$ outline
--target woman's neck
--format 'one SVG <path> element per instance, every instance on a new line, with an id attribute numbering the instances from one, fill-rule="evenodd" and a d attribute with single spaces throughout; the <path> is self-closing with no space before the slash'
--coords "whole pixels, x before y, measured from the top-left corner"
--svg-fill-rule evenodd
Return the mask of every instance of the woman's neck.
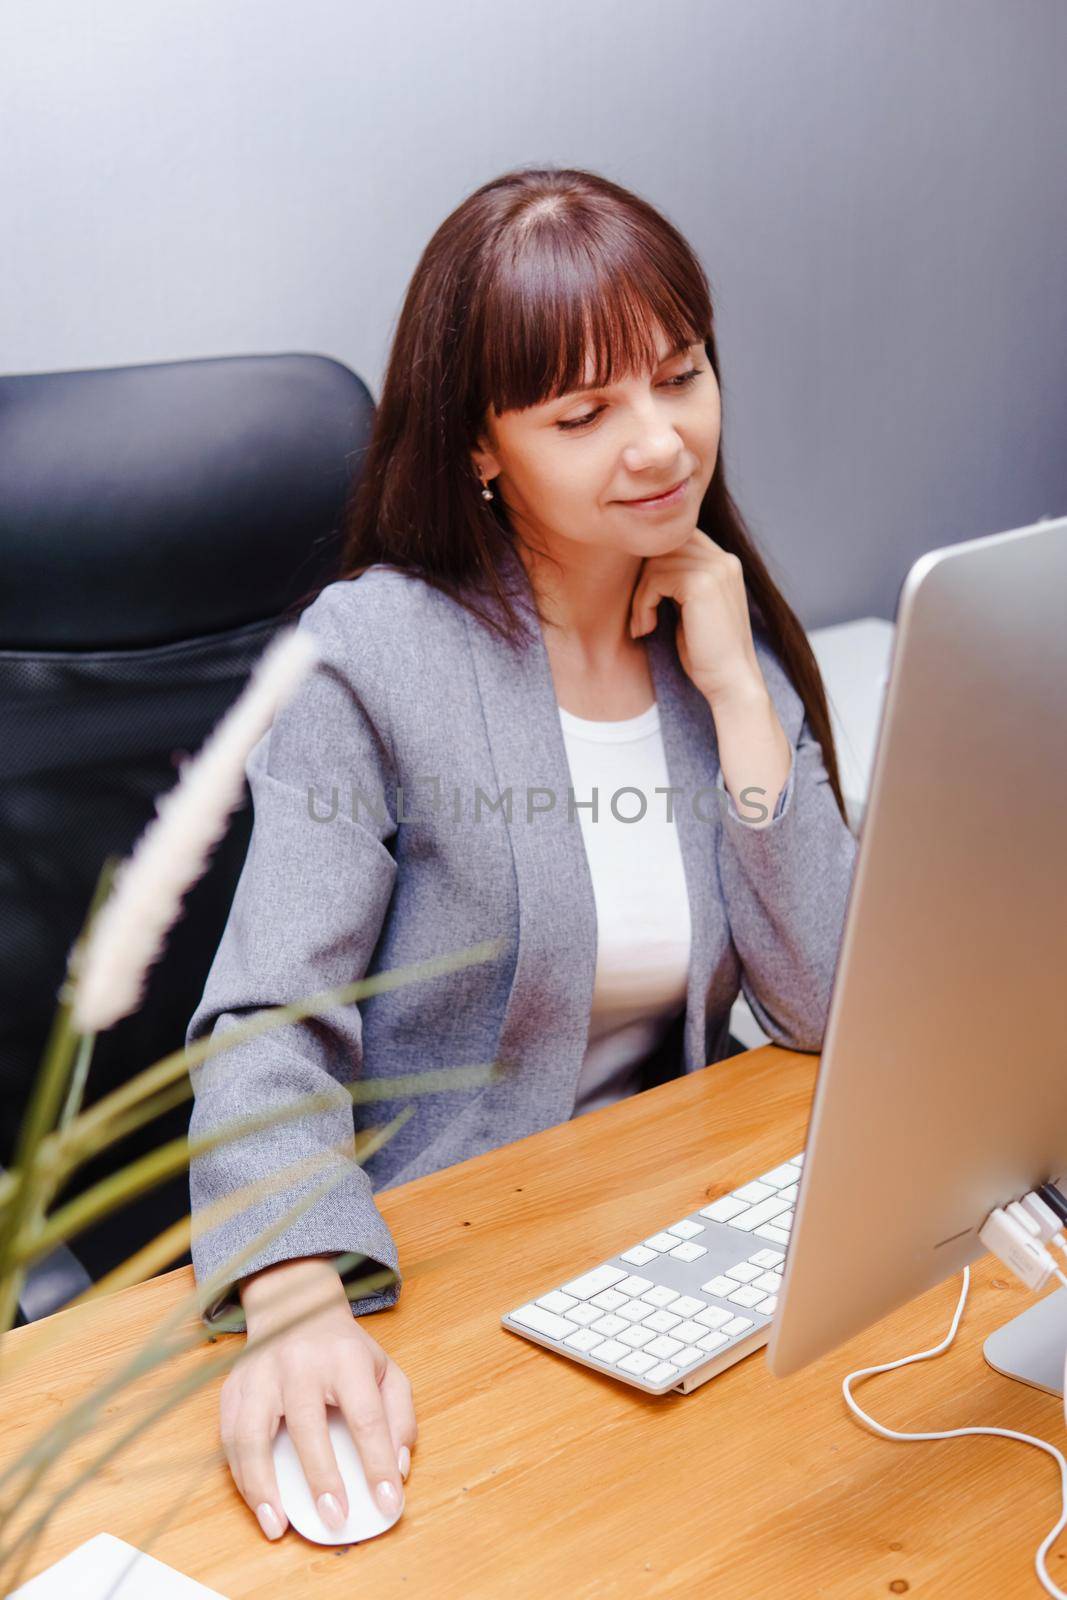
<path id="1" fill-rule="evenodd" d="M 526 570 L 543 618 L 546 645 L 577 669 L 607 680 L 644 651 L 630 636 L 632 597 L 640 574 L 643 558 L 623 552 L 574 545 L 575 554 L 551 560 L 516 540 L 516 550 Z"/>

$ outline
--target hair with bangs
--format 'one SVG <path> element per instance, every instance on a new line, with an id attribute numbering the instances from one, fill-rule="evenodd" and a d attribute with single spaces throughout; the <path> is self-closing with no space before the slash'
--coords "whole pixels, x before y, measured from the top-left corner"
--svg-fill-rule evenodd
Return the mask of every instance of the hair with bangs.
<path id="1" fill-rule="evenodd" d="M 537 597 L 510 593 L 498 570 L 503 551 L 515 538 L 499 494 L 487 503 L 471 455 L 483 435 L 488 413 L 521 409 L 560 397 L 585 382 L 589 356 L 598 387 L 655 367 L 662 335 L 677 349 L 702 341 L 720 390 L 724 428 L 726 405 L 714 336 L 711 294 L 702 266 L 684 237 L 648 202 L 602 176 L 582 169 L 526 168 L 507 173 L 477 188 L 437 227 L 415 269 L 400 311 L 368 447 L 346 508 L 340 578 L 354 579 L 374 563 L 410 572 L 448 595 L 516 647 L 522 646 Z M 801 697 L 843 819 L 847 819 L 824 685 L 805 631 L 773 580 L 727 488 L 721 434 L 717 462 L 698 514 L 697 527 L 741 561 L 754 629 L 760 627 Z M 478 595 L 492 595 L 496 605 L 483 610 Z"/>

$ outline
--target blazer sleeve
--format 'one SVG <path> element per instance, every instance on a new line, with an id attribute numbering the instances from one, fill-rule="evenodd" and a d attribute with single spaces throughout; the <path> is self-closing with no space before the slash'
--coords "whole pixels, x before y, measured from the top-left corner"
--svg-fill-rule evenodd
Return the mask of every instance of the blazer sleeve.
<path id="1" fill-rule="evenodd" d="M 254 808 L 250 842 L 221 941 L 200 1002 L 187 1028 L 187 1045 L 209 1034 L 221 1036 L 257 1011 L 355 981 L 367 972 L 393 890 L 397 864 L 386 842 L 395 831 L 395 785 L 382 678 L 373 640 L 353 623 L 349 604 L 339 616 L 342 583 L 324 589 L 301 616 L 297 627 L 312 634 L 320 659 L 248 755 L 245 769 Z M 245 1042 L 194 1067 L 190 1138 L 205 1136 L 226 1122 L 310 1095 L 333 1095 L 328 1107 L 192 1157 L 189 1170 L 194 1275 L 199 1284 L 337 1168 L 325 1165 L 295 1180 L 286 1172 L 292 1163 L 325 1151 L 339 1152 L 345 1175 L 328 1193 L 246 1261 L 200 1312 L 208 1326 L 245 1327 L 235 1282 L 251 1272 L 285 1259 L 359 1251 L 369 1258 L 346 1274 L 347 1281 L 383 1265 L 397 1274 L 391 1285 L 353 1301 L 355 1315 L 394 1305 L 402 1285 L 395 1243 L 372 1198 L 370 1179 L 355 1158 L 353 1104 L 342 1085 L 362 1070 L 362 1026 L 358 1005 L 349 1004 Z M 265 1197 L 206 1232 L 197 1233 L 197 1213 L 255 1179 L 270 1180 Z M 380 802 L 382 822 L 361 802 L 352 821 L 352 786 Z"/>
<path id="2" fill-rule="evenodd" d="M 719 795 L 718 866 L 729 926 L 742 968 L 741 988 L 762 1030 L 777 1044 L 799 1051 L 821 1051 L 858 847 L 857 839 L 840 814 L 823 760 L 821 745 L 812 733 L 801 698 L 761 630 L 753 629 L 754 644 L 782 726 L 793 746 L 790 771 L 769 820 L 759 827 L 739 816 L 720 769 L 715 785 Z"/>

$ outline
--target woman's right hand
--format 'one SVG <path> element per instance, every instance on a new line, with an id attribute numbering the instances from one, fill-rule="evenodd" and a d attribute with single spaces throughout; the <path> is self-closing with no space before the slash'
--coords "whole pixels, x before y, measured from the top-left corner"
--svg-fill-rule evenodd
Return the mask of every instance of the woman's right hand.
<path id="1" fill-rule="evenodd" d="M 284 1417 L 314 1499 L 327 1527 L 340 1528 L 348 1514 L 347 1498 L 327 1427 L 326 1406 L 338 1406 L 350 1430 L 370 1486 L 386 1515 L 393 1516 L 403 1504 L 403 1487 L 417 1433 L 410 1381 L 353 1314 L 340 1276 L 328 1260 L 313 1257 L 277 1263 L 242 1281 L 239 1292 L 248 1330 L 247 1348 L 224 1382 L 220 1396 L 220 1433 L 234 1481 L 269 1539 L 279 1538 L 288 1524 L 278 1493 L 271 1444 Z M 275 1327 L 297 1318 L 303 1308 L 300 1322 L 257 1350 L 257 1342 Z"/>

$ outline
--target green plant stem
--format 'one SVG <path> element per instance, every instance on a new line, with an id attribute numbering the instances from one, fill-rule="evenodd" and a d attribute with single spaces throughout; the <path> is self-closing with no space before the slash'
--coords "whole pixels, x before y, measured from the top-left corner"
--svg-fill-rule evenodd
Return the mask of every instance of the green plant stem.
<path id="1" fill-rule="evenodd" d="M 153 1369 L 163 1357 L 159 1353 L 164 1341 L 188 1316 L 200 1313 L 195 1290 L 180 1300 L 155 1331 L 151 1339 L 107 1381 L 76 1407 L 73 1414 L 75 1421 L 93 1413 L 113 1394 Z M 340 1183 L 345 1174 L 343 1166 L 339 1172 L 328 1176 L 319 1186 L 293 1205 L 273 1224 L 259 1233 L 210 1276 L 201 1291 L 209 1298 L 261 1249 L 282 1233 L 308 1209 Z M 19 1457 L 0 1472 L 0 1487 L 7 1483 L 24 1463 L 42 1459 L 47 1467 L 49 1445 L 57 1438 L 62 1438 L 66 1418 L 61 1418 Z M 364 1256 L 359 1252 L 349 1252 L 340 1258 L 339 1274 Z M 5 1507 L 0 1513 L 0 1532 L 6 1523 L 10 1511 Z M 209 1331 L 201 1322 L 196 1331 L 196 1343 Z M 388 1268 L 388 1281 L 395 1281 L 395 1274 Z"/>
<path id="2" fill-rule="evenodd" d="M 0 1566 L 6 1563 L 29 1541 L 29 1546 L 9 1583 L 15 1588 L 30 1559 L 37 1542 L 59 1507 L 67 1503 L 81 1486 L 93 1479 L 102 1467 L 142 1433 L 191 1394 L 234 1366 L 244 1356 L 248 1341 L 235 1352 L 229 1351 L 173 1385 L 161 1402 L 86 1465 L 80 1473 L 53 1496 L 36 1520 L 27 1526 L 8 1550 L 0 1550 Z M 255 1339 L 255 1348 L 259 1350 L 333 1302 L 332 1293 L 327 1299 L 310 1303 L 296 1316 Z M 187 1353 L 183 1349 L 165 1351 L 160 1360 Z M 198 1338 L 186 1347 L 194 1348 L 204 1339 Z"/>
<path id="3" fill-rule="evenodd" d="M 77 1056 L 65 1103 L 59 1117 L 57 1126 L 60 1131 L 67 1127 L 80 1110 L 84 1095 L 92 1055 L 97 1034 L 79 1034 Z"/>
<path id="4" fill-rule="evenodd" d="M 76 1297 L 65 1309 L 83 1304 L 156 1275 L 172 1262 L 175 1256 L 189 1249 L 194 1230 L 194 1216 L 188 1212 L 179 1222 L 170 1225 L 113 1271 Z M 210 1232 L 235 1216 L 243 1216 L 255 1205 L 276 1191 L 279 1175 L 272 1173 L 254 1180 L 196 1210 L 195 1227 L 202 1232 Z M 346 1165 L 354 1161 L 346 1139 L 340 1146 L 332 1146 L 289 1163 L 281 1174 L 289 1190 L 313 1174 L 321 1165 L 327 1154 Z M 361 1166 L 386 1143 L 399 1124 L 399 1119 L 362 1142 L 354 1158 L 355 1164 Z M 133 1262 L 150 1260 L 154 1263 L 151 1268 L 134 1276 L 122 1276 Z M 166 1257 L 158 1260 L 153 1253 L 164 1240 L 168 1241 Z M 222 1326 L 213 1320 L 212 1327 Z"/>
<path id="5" fill-rule="evenodd" d="M 284 1122 L 337 1108 L 336 1089 L 220 1125 L 211 1134 L 191 1141 L 186 1134 L 157 1148 L 74 1198 L 37 1227 L 31 1235 L 17 1238 L 10 1248 L 10 1260 L 20 1264 L 36 1258 L 84 1231 L 120 1206 L 184 1170 L 193 1158 Z M 429 1071 L 400 1079 L 376 1080 L 381 1092 L 366 1099 L 407 1096 L 486 1084 L 502 1074 L 500 1062 Z M 357 1093 L 369 1084 L 336 1085 L 352 1098 L 365 1098 Z M 407 1108 L 404 1120 L 415 1108 Z"/>
<path id="6" fill-rule="evenodd" d="M 88 1431 L 102 1407 L 129 1386 L 167 1362 L 187 1354 L 203 1344 L 216 1342 L 214 1331 L 202 1327 L 167 1345 L 157 1336 L 113 1378 L 98 1386 L 88 1397 L 62 1416 L 4 1475 L 6 1480 L 22 1465 L 29 1472 L 16 1506 L 23 1503 L 74 1440 Z M 375 1272 L 355 1281 L 355 1286 L 363 1296 L 389 1284 L 395 1277 L 389 1268 L 380 1268 Z M 364 1258 L 354 1251 L 340 1258 L 341 1270 Z M 14 1507 L 4 1506 L 0 1515 L 0 1532 L 6 1525 Z M 277 1335 L 273 1333 L 256 1340 L 257 1349 Z M 286 1331 L 302 1319 L 296 1317 L 281 1330 Z M 332 1298 L 320 1304 L 332 1303 Z"/>
<path id="7" fill-rule="evenodd" d="M 301 1019 L 373 994 L 489 959 L 503 946 L 500 939 L 471 947 L 455 955 L 440 957 L 383 973 L 284 1006 L 257 1012 L 252 1019 L 219 1036 L 211 1035 L 160 1060 L 74 1118 L 67 1127 L 44 1136 L 37 1149 L 36 1165 L 49 1175 L 53 1194 L 84 1161 L 95 1157 L 117 1139 L 184 1097 L 161 1096 L 155 1112 L 141 1114 L 137 1108 L 154 1092 L 165 1089 L 186 1078 L 185 1096 L 192 1092 L 190 1069 L 201 1064 L 220 1064 L 212 1059 L 244 1042 Z M 22 1172 L 10 1171 L 0 1174 L 0 1246 L 8 1229 L 8 1217 L 22 1183 Z"/>
<path id="8" fill-rule="evenodd" d="M 84 1112 L 81 1107 L 96 1035 L 77 1033 L 71 1019 L 81 953 L 95 914 L 107 896 L 118 861 L 109 858 L 101 873 L 86 929 L 72 951 L 58 1009 L 19 1136 L 14 1171 L 0 1175 L 0 1333 L 11 1326 L 26 1263 L 187 1166 L 191 1157 L 285 1120 L 308 1115 L 312 1108 L 336 1108 L 336 1088 L 343 1088 L 353 1100 L 382 1100 L 488 1082 L 499 1073 L 497 1063 L 410 1075 L 403 1080 L 365 1080 L 354 1085 L 334 1085 L 330 1095 L 310 1096 L 262 1115 L 239 1119 L 201 1140 L 177 1139 L 102 1182 L 43 1222 L 43 1213 L 62 1181 L 80 1162 L 187 1097 L 192 1090 L 190 1071 L 251 1038 L 358 999 L 492 958 L 504 947 L 501 939 L 369 978 L 257 1014 L 217 1039 L 214 1035 L 161 1060 Z M 342 1171 L 285 1212 L 281 1219 L 250 1241 L 189 1298 L 196 1310 L 197 1291 L 210 1295 L 346 1174 Z M 82 1416 L 94 1417 L 109 1395 L 174 1352 L 160 1349 L 158 1337 L 99 1394 L 75 1410 L 74 1427 Z M 71 1419 L 63 1419 L 63 1429 L 53 1429 L 0 1476 L 4 1483 L 28 1460 L 38 1460 L 35 1481 L 56 1462 L 48 1444 L 70 1435 Z M 44 1528 L 56 1505 L 147 1424 L 142 1423 L 58 1495 L 34 1528 Z M 161 1415 L 187 1391 L 232 1363 L 218 1362 L 190 1386 L 179 1385 L 154 1415 Z M 379 1136 L 382 1144 L 414 1113 L 409 1106 Z M 200 1324 L 192 1344 L 218 1336 Z M 386 1268 L 374 1281 L 396 1282 L 396 1273 Z M 8 1522 L 13 1506 L 0 1513 L 0 1531 Z M 366 1258 L 352 1252 L 349 1263 Z M 179 1305 L 177 1317 L 189 1314 Z"/>
<path id="9" fill-rule="evenodd" d="M 36 1163 L 37 1150 L 45 1131 L 51 1127 L 77 1038 L 70 1026 L 69 1005 L 62 1003 L 54 1021 L 30 1106 L 21 1128 L 15 1161 L 16 1185 L 3 1217 L 4 1228 L 0 1234 L 0 1332 L 7 1332 L 13 1324 L 25 1275 L 18 1258 L 18 1240 L 42 1214 L 53 1191 L 50 1181 Z"/>
<path id="10" fill-rule="evenodd" d="M 338 1083 L 337 1087 L 347 1093 L 355 1104 L 364 1104 L 421 1093 L 447 1092 L 459 1088 L 477 1086 L 488 1079 L 457 1080 L 447 1075 L 485 1071 L 494 1064 L 464 1064 L 453 1068 L 436 1068 L 398 1078 L 362 1078 L 346 1084 Z M 132 1133 L 191 1096 L 194 1087 L 187 1077 L 158 1092 L 110 1124 L 106 1136 L 100 1139 L 91 1150 L 77 1150 L 77 1159 L 62 1159 L 62 1165 L 54 1173 L 57 1183 L 65 1182 L 86 1158 L 96 1159 L 103 1149 Z M 334 1104 L 332 1093 L 327 1093 L 325 1101 L 320 1097 L 316 1105 Z M 495 1063 L 503 1072 L 503 1063 Z"/>
<path id="11" fill-rule="evenodd" d="M 170 1084 L 195 1067 L 247 1041 L 285 1025 L 361 999 L 489 960 L 502 949 L 504 940 L 497 938 L 442 957 L 436 957 L 357 980 L 350 984 L 277 1007 L 263 1009 L 220 1036 L 213 1033 L 160 1059 L 90 1107 L 54 1141 L 65 1150 L 87 1139 L 94 1154 L 112 1118 L 140 1102 L 146 1094 Z"/>
<path id="12" fill-rule="evenodd" d="M 189 1099 L 193 1091 L 192 1082 L 187 1078 L 175 1083 L 153 1095 L 146 1101 L 123 1116 L 118 1116 L 110 1125 L 106 1135 L 91 1152 L 83 1152 L 78 1160 L 63 1164 L 62 1169 L 63 1182 L 88 1159 L 95 1159 L 107 1148 L 115 1144 Z"/>
<path id="13" fill-rule="evenodd" d="M 98 877 L 85 925 L 68 958 L 67 980 L 61 988 L 59 1003 L 35 1080 L 31 1098 L 20 1127 L 13 1160 L 14 1186 L 4 1210 L 0 1232 L 0 1335 L 12 1327 L 25 1274 L 16 1267 L 12 1271 L 12 1253 L 16 1242 L 25 1227 L 34 1227 L 55 1191 L 46 1166 L 39 1165 L 38 1156 L 46 1137 L 52 1133 L 69 1084 L 70 1067 L 79 1036 L 72 1026 L 70 972 L 75 967 L 94 919 L 107 897 L 119 860 L 108 857 Z"/>

